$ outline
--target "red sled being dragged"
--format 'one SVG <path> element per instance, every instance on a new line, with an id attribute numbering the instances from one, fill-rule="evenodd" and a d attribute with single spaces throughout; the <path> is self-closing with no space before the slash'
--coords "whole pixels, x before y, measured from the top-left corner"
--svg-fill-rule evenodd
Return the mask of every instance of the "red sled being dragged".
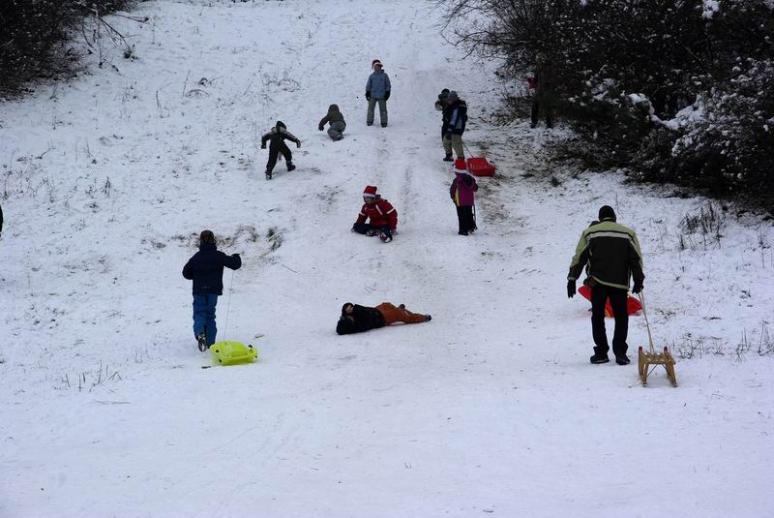
<path id="1" fill-rule="evenodd" d="M 467 159 L 467 166 L 470 173 L 475 176 L 494 176 L 496 168 L 495 165 L 487 161 L 486 157 L 472 157 Z"/>
<path id="2" fill-rule="evenodd" d="M 636 298 L 630 295 L 627 298 L 627 311 L 629 315 L 637 314 L 642 308 L 640 301 Z M 590 287 L 584 284 L 578 289 L 578 293 L 588 300 L 591 301 L 591 291 Z M 613 317 L 614 315 L 609 299 L 605 303 L 605 317 Z"/>

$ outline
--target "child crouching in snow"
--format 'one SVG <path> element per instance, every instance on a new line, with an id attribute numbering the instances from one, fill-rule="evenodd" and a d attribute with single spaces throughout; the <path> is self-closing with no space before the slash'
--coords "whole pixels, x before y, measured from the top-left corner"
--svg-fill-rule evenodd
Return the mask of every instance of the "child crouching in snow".
<path id="1" fill-rule="evenodd" d="M 473 212 L 475 193 L 478 188 L 476 180 L 467 170 L 465 159 L 456 159 L 454 166 L 455 178 L 452 183 L 450 189 L 450 196 L 455 204 L 457 212 L 459 228 L 458 235 L 468 235 L 477 229 Z"/>
<path id="2" fill-rule="evenodd" d="M 346 124 L 343 116 L 337 104 L 331 104 L 326 115 L 320 121 L 318 127 L 319 131 L 323 131 L 326 123 L 329 123 L 329 128 L 327 132 L 329 136 L 333 141 L 337 141 L 343 139 L 343 133 L 346 127 Z"/>

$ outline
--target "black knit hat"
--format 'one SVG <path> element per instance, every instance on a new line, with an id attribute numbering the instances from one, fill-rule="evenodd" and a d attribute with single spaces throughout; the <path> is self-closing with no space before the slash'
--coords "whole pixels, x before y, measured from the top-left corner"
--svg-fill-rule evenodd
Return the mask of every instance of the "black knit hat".
<path id="1" fill-rule="evenodd" d="M 606 205 L 599 208 L 598 218 L 600 222 L 606 220 L 616 221 L 616 216 L 614 211 L 612 207 Z"/>
<path id="2" fill-rule="evenodd" d="M 203 230 L 200 234 L 200 239 L 199 237 L 200 244 L 215 244 L 216 242 L 214 234 L 211 230 Z"/>

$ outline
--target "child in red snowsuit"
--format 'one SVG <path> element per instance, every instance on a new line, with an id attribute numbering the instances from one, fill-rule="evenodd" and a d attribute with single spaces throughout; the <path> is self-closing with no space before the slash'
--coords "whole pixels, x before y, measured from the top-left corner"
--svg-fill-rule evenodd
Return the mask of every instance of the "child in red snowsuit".
<path id="1" fill-rule="evenodd" d="M 377 192 L 377 186 L 366 186 L 363 194 L 364 202 L 357 219 L 352 228 L 354 232 L 371 236 L 378 234 L 383 242 L 390 242 L 397 227 L 397 213 L 394 207 L 386 199 L 382 199 Z"/>
<path id="2" fill-rule="evenodd" d="M 477 229 L 473 212 L 475 193 L 478 189 L 477 182 L 467 170 L 465 159 L 457 159 L 454 166 L 455 178 L 452 183 L 450 189 L 450 195 L 456 206 L 458 218 L 459 229 L 458 235 L 468 235 Z"/>

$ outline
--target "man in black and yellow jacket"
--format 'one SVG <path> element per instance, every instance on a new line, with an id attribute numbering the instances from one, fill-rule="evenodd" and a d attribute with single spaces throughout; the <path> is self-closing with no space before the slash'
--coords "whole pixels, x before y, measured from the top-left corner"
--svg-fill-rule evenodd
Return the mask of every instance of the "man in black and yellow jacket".
<path id="1" fill-rule="evenodd" d="M 613 351 L 618 365 L 625 365 L 630 363 L 627 353 L 628 316 L 627 301 L 630 278 L 634 279 L 633 292 L 638 293 L 642 290 L 644 278 L 641 251 L 636 233 L 631 229 L 617 223 L 614 210 L 609 206 L 603 206 L 599 211 L 599 222 L 590 226 L 582 233 L 570 266 L 567 287 L 568 297 L 573 297 L 576 291 L 576 281 L 588 261 L 589 282 L 591 289 L 592 315 L 592 332 L 595 345 L 594 354 L 589 360 L 594 364 L 607 363 L 609 349 L 605 326 L 605 302 L 609 298 L 615 319 L 615 327 L 613 341 Z"/>

